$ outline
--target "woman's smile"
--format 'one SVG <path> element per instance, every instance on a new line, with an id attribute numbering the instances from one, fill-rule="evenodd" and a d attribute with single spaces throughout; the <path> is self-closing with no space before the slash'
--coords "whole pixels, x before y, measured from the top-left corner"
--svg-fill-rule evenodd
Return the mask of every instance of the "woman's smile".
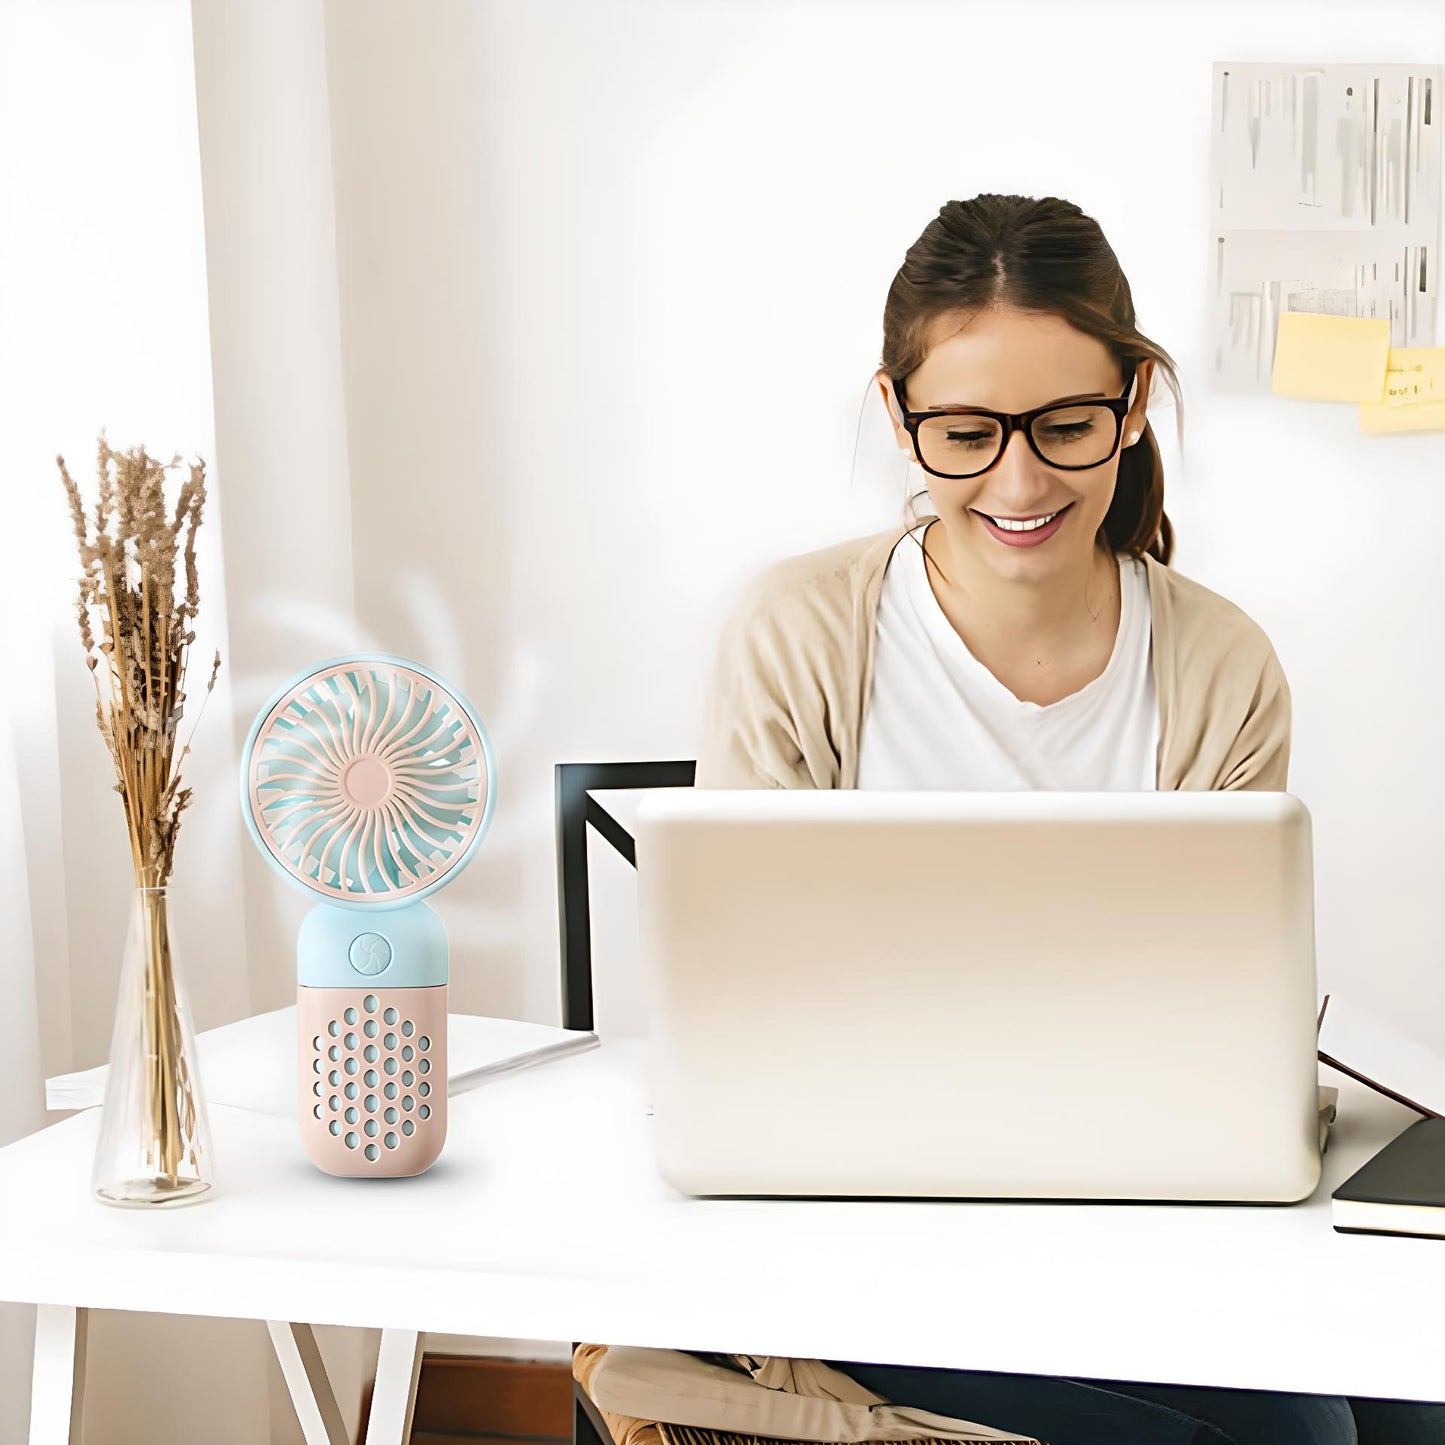
<path id="1" fill-rule="evenodd" d="M 1038 514 L 1028 518 L 1015 518 L 988 514 L 976 509 L 972 509 L 990 535 L 1006 545 L 1016 547 L 1028 547 L 1040 545 L 1059 531 L 1067 514 L 1074 504 L 1072 502 L 1055 511 Z"/>

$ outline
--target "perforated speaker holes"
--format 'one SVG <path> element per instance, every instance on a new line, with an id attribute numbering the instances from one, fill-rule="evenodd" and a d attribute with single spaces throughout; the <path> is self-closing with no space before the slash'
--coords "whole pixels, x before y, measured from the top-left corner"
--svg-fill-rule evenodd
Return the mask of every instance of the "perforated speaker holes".
<path id="1" fill-rule="evenodd" d="M 369 1162 L 400 1146 L 400 1136 L 411 1137 L 415 1132 L 415 1119 L 427 1120 L 432 1110 L 423 1100 L 431 1093 L 430 1083 L 416 1075 L 430 1073 L 430 1037 L 419 1033 L 414 1021 L 400 1018 L 395 1007 L 382 1008 L 373 994 L 362 1001 L 366 1017 L 359 1034 L 354 1027 L 363 1020 L 356 1008 L 346 1008 L 342 1018 L 330 1021 L 325 1033 L 313 1037 L 313 1073 L 323 1075 L 330 1090 L 318 1080 L 313 1091 L 325 1101 L 314 1106 L 315 1118 L 328 1120 L 328 1133 L 341 1139 L 347 1150 L 361 1149 Z M 381 1075 L 400 1076 L 405 1094 L 389 1079 L 383 1083 Z M 380 1027 L 373 1016 L 378 1014 L 388 1031 L 379 1037 Z M 390 1126 L 383 1136 L 377 1114 Z M 364 1120 L 361 1134 L 354 1127 Z M 345 1076 L 345 1088 L 336 1091 Z"/>

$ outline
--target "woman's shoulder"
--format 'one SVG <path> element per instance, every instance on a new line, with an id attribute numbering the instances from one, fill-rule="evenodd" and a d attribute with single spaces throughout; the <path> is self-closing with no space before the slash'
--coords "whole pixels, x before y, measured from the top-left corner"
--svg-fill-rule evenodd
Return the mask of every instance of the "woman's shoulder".
<path id="1" fill-rule="evenodd" d="M 785 617 L 805 608 L 812 615 L 852 615 L 854 600 L 882 574 L 895 544 L 910 530 L 900 525 L 772 561 L 751 575 L 744 586 L 739 612 L 755 618 L 761 614 Z"/>
<path id="2" fill-rule="evenodd" d="M 1158 776 L 1160 788 L 1285 790 L 1287 786 L 1293 708 L 1288 680 L 1265 630 L 1238 605 L 1200 583 L 1149 558 L 1147 563 L 1156 654 L 1165 664 L 1159 671 L 1161 732 Z"/>
<path id="3" fill-rule="evenodd" d="M 1235 602 L 1186 575 L 1147 556 L 1143 559 L 1150 585 L 1151 606 L 1157 630 L 1161 622 L 1170 629 L 1185 655 L 1197 658 L 1207 654 L 1218 659 L 1250 660 L 1260 663 L 1275 661 L 1274 649 L 1264 628 Z"/>

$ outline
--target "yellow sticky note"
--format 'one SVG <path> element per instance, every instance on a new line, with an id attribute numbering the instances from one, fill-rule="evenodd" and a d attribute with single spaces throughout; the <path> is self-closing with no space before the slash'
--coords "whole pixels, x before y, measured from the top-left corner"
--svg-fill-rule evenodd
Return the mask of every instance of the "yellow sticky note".
<path id="1" fill-rule="evenodd" d="M 1388 354 L 1383 400 L 1378 403 L 1362 404 L 1360 408 L 1360 427 L 1366 433 L 1379 434 L 1421 430 L 1445 430 L 1445 347 L 1391 348 Z"/>
<path id="2" fill-rule="evenodd" d="M 1357 318 L 1298 312 L 1285 312 L 1280 315 L 1272 378 L 1272 393 L 1301 399 L 1374 403 L 1382 402 L 1389 346 L 1389 323 L 1386 319 Z"/>

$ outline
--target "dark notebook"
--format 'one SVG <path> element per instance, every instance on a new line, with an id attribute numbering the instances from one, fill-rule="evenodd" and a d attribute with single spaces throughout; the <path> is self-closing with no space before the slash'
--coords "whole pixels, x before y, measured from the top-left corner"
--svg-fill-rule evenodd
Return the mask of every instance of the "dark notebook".
<path id="1" fill-rule="evenodd" d="M 1404 1234 L 1445 1239 L 1445 1117 L 1428 1117 L 1411 1124 L 1332 1193 L 1333 1228 L 1342 1232 Z"/>

